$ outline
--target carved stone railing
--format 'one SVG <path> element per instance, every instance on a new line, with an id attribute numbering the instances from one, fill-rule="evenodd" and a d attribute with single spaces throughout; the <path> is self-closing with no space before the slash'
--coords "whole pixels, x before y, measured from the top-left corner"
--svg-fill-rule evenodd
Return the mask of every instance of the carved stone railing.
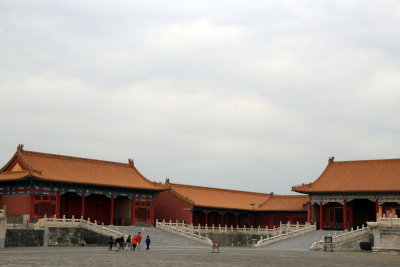
<path id="1" fill-rule="evenodd" d="M 185 237 L 189 239 L 193 240 L 206 244 L 211 245 L 213 244 L 212 240 L 208 238 L 195 233 L 191 231 L 190 232 L 190 227 L 187 227 L 187 225 L 182 226 L 182 224 L 172 223 L 160 222 L 156 219 L 156 227 L 163 230 Z"/>
<path id="2" fill-rule="evenodd" d="M 0 209 L 0 248 L 4 248 L 5 242 L 6 224 L 7 224 L 6 211 L 6 206 L 4 206 L 3 209 Z"/>
<path id="3" fill-rule="evenodd" d="M 97 223 L 96 219 L 94 222 L 90 222 L 90 217 L 88 220 L 84 220 L 82 216 L 80 219 L 75 219 L 73 215 L 71 219 L 66 219 L 64 215 L 63 218 L 59 218 L 53 217 L 49 218 L 45 217 L 40 219 L 35 223 L 34 228 L 59 227 L 81 227 L 103 235 L 109 236 L 113 236 L 113 238 L 124 236 L 126 239 L 127 235 L 112 229 L 109 227 L 105 227 L 103 223 L 101 225 Z"/>
<path id="4" fill-rule="evenodd" d="M 335 248 L 348 243 L 356 241 L 363 238 L 366 234 L 370 233 L 370 229 L 367 225 L 363 225 L 360 229 L 357 225 L 357 227 L 355 231 L 352 227 L 350 231 L 345 230 L 338 235 L 336 235 L 336 232 L 332 237 L 332 248 Z M 310 248 L 310 250 L 324 250 L 325 244 L 325 237 L 323 237 L 323 239 L 319 241 L 314 242 Z"/>
<path id="5" fill-rule="evenodd" d="M 400 224 L 400 217 L 399 219 L 396 214 L 394 217 L 391 213 L 389 216 L 390 217 L 385 217 L 385 214 L 383 214 L 383 217 L 380 217 L 378 213 L 377 216 L 378 219 L 377 221 L 378 223 L 387 224 L 392 224 L 390 225 L 396 224 Z"/>
<path id="6" fill-rule="evenodd" d="M 377 222 L 369 222 L 367 223 L 370 228 L 372 233 L 373 233 L 374 245 L 371 249 L 375 252 L 379 252 L 390 253 L 394 252 L 399 255 L 400 248 L 398 244 L 400 243 L 400 218 L 394 217 L 391 213 L 388 218 L 382 217 L 384 218 L 378 218 Z"/>
<path id="7" fill-rule="evenodd" d="M 179 221 L 173 222 L 171 220 L 167 222 L 163 220 L 162 224 L 171 227 L 177 228 L 194 233 L 205 233 L 203 234 L 212 233 L 242 233 L 256 235 L 276 235 L 281 232 L 283 233 L 293 231 L 304 227 L 307 225 L 294 224 L 290 224 L 290 222 L 283 224 L 281 222 L 280 227 L 267 228 L 269 227 L 262 228 L 260 227 L 240 227 L 238 226 L 234 227 L 233 225 L 229 226 L 225 225 L 226 226 L 217 225 L 219 226 L 211 225 L 212 226 L 207 225 L 203 226 L 199 225 L 188 224 L 177 222 Z M 157 220 L 157 222 L 161 222 Z"/>
<path id="8" fill-rule="evenodd" d="M 5 205 L 3 209 L 0 209 L 0 219 L 6 218 L 6 210 Z"/>
<path id="9" fill-rule="evenodd" d="M 306 233 L 311 232 L 316 230 L 316 225 L 314 224 L 310 224 L 306 223 L 306 224 L 301 226 L 301 228 L 298 224 L 296 228 L 288 228 L 284 231 L 281 230 L 277 233 L 270 235 L 266 238 L 263 239 L 261 236 L 261 238 L 257 243 L 252 246 L 256 247 L 260 247 L 269 245 L 278 241 L 284 240 L 287 239 L 301 235 L 303 235 Z"/>

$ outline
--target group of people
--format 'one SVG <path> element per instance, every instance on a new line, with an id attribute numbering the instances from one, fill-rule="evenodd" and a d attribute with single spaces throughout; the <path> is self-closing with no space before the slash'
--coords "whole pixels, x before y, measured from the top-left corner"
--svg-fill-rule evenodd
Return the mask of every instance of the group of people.
<path id="1" fill-rule="evenodd" d="M 140 232 L 138 232 L 138 234 L 133 236 L 132 238 L 130 234 L 125 240 L 123 235 L 120 236 L 122 237 L 118 237 L 114 240 L 112 236 L 110 236 L 109 241 L 109 250 L 112 250 L 113 245 L 117 246 L 117 251 L 126 249 L 127 250 L 131 250 L 135 251 L 137 246 L 138 250 L 140 250 L 140 245 L 142 240 L 142 236 Z M 149 250 L 151 241 L 149 236 L 148 234 L 145 240 L 146 246 L 146 250 Z"/>

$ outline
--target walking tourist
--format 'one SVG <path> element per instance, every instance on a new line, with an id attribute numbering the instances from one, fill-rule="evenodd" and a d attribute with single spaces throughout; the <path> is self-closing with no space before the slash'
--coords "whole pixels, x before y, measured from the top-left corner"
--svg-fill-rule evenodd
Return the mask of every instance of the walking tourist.
<path id="1" fill-rule="evenodd" d="M 132 241 L 133 251 L 135 251 L 137 244 L 137 236 L 136 235 L 132 238 L 131 243 Z"/>
<path id="2" fill-rule="evenodd" d="M 117 251 L 121 249 L 119 247 L 120 245 L 120 239 L 118 236 L 115 240 L 115 246 L 117 247 Z"/>
<path id="3" fill-rule="evenodd" d="M 138 231 L 137 238 L 136 237 L 137 241 L 138 251 L 140 250 L 140 246 L 142 238 L 140 231 L 139 233 Z"/>
<path id="4" fill-rule="evenodd" d="M 109 249 L 111 252 L 112 248 L 114 241 L 112 236 L 111 235 L 108 242 L 109 244 Z"/>
<path id="5" fill-rule="evenodd" d="M 120 248 L 120 250 L 124 250 L 124 237 L 122 234 L 119 240 Z"/>
<path id="6" fill-rule="evenodd" d="M 146 243 L 146 250 L 147 250 L 151 249 L 149 248 L 151 241 L 149 235 L 147 235 L 147 237 L 145 241 Z"/>
<path id="7" fill-rule="evenodd" d="M 127 246 L 127 250 L 132 250 L 131 235 L 128 235 L 127 239 L 126 240 Z"/>

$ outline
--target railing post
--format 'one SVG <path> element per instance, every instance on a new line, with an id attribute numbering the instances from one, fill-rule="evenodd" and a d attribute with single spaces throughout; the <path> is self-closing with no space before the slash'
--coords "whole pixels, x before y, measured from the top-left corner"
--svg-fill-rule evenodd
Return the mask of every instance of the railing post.
<path id="1" fill-rule="evenodd" d="M 65 215 L 63 215 L 62 222 L 62 226 L 66 225 L 65 224 L 65 219 L 66 221 Z"/>

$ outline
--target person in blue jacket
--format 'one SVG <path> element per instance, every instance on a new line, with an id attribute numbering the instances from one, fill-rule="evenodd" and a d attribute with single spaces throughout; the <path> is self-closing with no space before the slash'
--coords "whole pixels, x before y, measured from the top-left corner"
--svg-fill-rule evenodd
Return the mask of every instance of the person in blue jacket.
<path id="1" fill-rule="evenodd" d="M 149 235 L 147 235 L 147 237 L 145 241 L 146 243 L 146 247 L 147 245 L 146 250 L 147 250 L 151 249 L 149 248 L 151 241 Z"/>

